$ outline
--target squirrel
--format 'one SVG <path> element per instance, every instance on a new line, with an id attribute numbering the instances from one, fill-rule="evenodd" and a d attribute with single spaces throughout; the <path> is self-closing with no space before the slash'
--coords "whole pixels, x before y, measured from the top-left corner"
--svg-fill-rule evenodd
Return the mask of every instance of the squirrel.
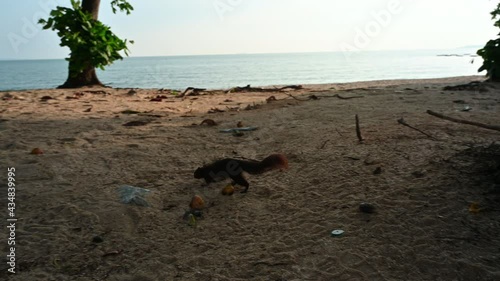
<path id="1" fill-rule="evenodd" d="M 200 179 L 204 178 L 207 184 L 229 178 L 231 178 L 234 184 L 242 185 L 245 189 L 240 193 L 245 193 L 248 191 L 249 185 L 248 181 L 244 177 L 243 172 L 246 172 L 250 174 L 261 174 L 276 169 L 288 169 L 288 161 L 285 155 L 279 154 L 272 154 L 261 161 L 249 160 L 243 160 L 228 158 L 218 160 L 212 163 L 199 168 L 194 173 L 194 178 Z"/>

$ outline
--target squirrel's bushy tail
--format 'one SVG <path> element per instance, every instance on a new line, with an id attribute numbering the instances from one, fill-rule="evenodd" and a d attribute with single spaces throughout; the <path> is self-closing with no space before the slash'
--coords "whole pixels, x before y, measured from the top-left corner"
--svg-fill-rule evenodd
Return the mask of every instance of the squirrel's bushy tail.
<path id="1" fill-rule="evenodd" d="M 262 173 L 263 172 L 264 172 L 276 169 L 288 169 L 288 161 L 286 157 L 282 154 L 272 154 L 260 162 L 261 166 L 263 169 Z"/>

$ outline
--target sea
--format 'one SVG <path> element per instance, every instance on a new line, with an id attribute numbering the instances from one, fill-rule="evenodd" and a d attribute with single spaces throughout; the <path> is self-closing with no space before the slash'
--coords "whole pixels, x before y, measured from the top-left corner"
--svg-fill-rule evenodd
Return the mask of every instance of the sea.
<path id="1" fill-rule="evenodd" d="M 256 86 L 335 83 L 378 80 L 436 78 L 460 76 L 479 75 L 477 71 L 482 63 L 482 58 L 475 55 L 477 48 L 463 48 L 448 50 L 379 51 L 305 53 L 211 55 L 146 57 L 128 57 L 109 66 L 104 71 L 98 70 L 98 77 L 104 84 L 118 88 L 164 88 L 180 90 L 190 87 L 213 89 L 225 89 L 237 86 Z M 14 90 L 54 88 L 64 83 L 67 76 L 67 62 L 63 59 L 52 59 L 50 60 L 0 60 L 0 90 Z"/>

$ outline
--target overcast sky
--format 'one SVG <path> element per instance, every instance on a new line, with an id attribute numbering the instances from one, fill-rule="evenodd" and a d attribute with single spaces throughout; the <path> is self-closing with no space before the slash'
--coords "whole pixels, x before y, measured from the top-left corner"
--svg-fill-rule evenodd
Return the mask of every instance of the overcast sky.
<path id="1" fill-rule="evenodd" d="M 331 51 L 348 50 L 436 49 L 446 49 L 465 46 L 481 46 L 497 35 L 498 29 L 493 27 L 490 13 L 499 1 L 488 0 L 314 0 L 129 0 L 135 9 L 131 15 L 112 14 L 109 5 L 110 0 L 102 0 L 99 18 L 121 37 L 135 40 L 135 44 L 131 46 L 131 56 L 222 54 Z M 9 5 L 0 10 L 0 37 L 0 59 L 21 59 L 64 58 L 70 51 L 59 46 L 59 39 L 55 32 L 43 30 L 35 22 L 41 17 L 46 17 L 50 8 L 60 5 L 68 5 L 70 0 L 25 0 L 21 1 L 9 1 Z"/>

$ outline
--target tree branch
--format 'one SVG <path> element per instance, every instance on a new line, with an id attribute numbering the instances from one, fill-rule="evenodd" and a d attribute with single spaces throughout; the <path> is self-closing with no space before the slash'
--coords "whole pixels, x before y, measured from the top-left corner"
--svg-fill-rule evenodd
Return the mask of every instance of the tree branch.
<path id="1" fill-rule="evenodd" d="M 433 116 L 446 120 L 457 123 L 470 125 L 479 127 L 492 130 L 500 131 L 500 126 L 492 125 L 476 122 L 466 120 L 458 119 L 450 117 L 434 112 L 430 110 L 427 110 L 427 113 Z"/>

